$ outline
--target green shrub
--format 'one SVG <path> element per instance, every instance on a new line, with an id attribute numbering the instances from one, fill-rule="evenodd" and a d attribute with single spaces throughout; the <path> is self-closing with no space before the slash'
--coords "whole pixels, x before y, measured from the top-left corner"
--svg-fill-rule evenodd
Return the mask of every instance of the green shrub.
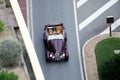
<path id="1" fill-rule="evenodd" d="M 3 2 L 3 0 L 0 0 L 0 4 L 4 3 Z"/>
<path id="2" fill-rule="evenodd" d="M 0 19 L 0 33 L 2 30 L 3 32 L 4 24 Z"/>
<path id="3" fill-rule="evenodd" d="M 7 40 L 3 41 L 0 45 L 0 65 L 3 67 L 13 67 L 18 65 L 19 64 L 20 58 L 22 52 L 22 48 L 19 42 L 14 40 Z"/>
<path id="4" fill-rule="evenodd" d="M 2 70 L 0 73 L 0 80 L 18 80 L 18 75 L 14 74 L 13 72 L 9 72 L 6 70 Z"/>
<path id="5" fill-rule="evenodd" d="M 100 80 L 120 80 L 120 56 L 118 55 L 116 56 L 115 56 L 112 58 L 106 61 L 101 65 L 99 69 L 99 72 L 100 76 L 99 74 Z"/>

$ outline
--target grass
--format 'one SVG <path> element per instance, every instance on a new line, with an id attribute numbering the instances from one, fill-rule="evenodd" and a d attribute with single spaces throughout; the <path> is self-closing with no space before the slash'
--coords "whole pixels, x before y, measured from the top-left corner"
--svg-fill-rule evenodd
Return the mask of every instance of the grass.
<path id="1" fill-rule="evenodd" d="M 3 31 L 4 27 L 4 23 L 0 20 L 0 32 Z"/>
<path id="2" fill-rule="evenodd" d="M 115 50 L 120 49 L 120 38 L 111 37 L 113 38 L 108 38 L 101 41 L 96 45 L 95 50 L 97 65 L 98 69 L 98 73 L 99 73 L 100 65 L 101 65 L 106 61 L 111 59 L 115 56 L 114 51 Z"/>
<path id="3" fill-rule="evenodd" d="M 114 52 L 114 50 L 120 49 L 120 38 L 116 38 L 112 37 L 114 38 L 108 38 L 103 40 L 96 45 L 95 50 L 96 58 L 98 67 L 100 65 L 105 61 L 111 58 L 115 55 Z"/>
<path id="4" fill-rule="evenodd" d="M 3 2 L 3 0 L 0 0 L 0 4 L 4 3 Z"/>

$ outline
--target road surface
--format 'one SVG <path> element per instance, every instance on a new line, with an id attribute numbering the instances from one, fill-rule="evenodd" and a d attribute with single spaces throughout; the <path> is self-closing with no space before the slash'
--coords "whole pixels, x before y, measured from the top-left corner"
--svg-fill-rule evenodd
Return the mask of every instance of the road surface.
<path id="1" fill-rule="evenodd" d="M 86 80 L 82 77 L 84 77 L 84 71 L 82 67 L 83 66 L 82 61 L 82 53 L 78 50 L 82 51 L 82 48 L 86 41 L 93 37 L 94 36 L 99 34 L 105 30 L 109 26 L 106 23 L 106 17 L 109 16 L 114 16 L 116 23 L 111 27 L 117 27 L 112 31 L 116 31 L 119 32 L 120 30 L 120 20 L 119 22 L 120 14 L 120 1 L 118 0 L 35 0 L 31 0 L 30 3 L 30 16 L 29 14 L 30 20 L 30 31 L 32 39 L 34 43 L 37 54 L 46 80 Z M 68 50 L 70 55 L 70 59 L 68 62 L 52 63 L 46 63 L 45 60 L 45 55 L 44 50 L 43 39 L 44 25 L 51 23 L 59 23 L 57 22 L 63 23 L 66 29 L 67 34 L 68 38 Z M 77 46 L 80 45 L 79 47 Z M 74 6 L 75 4 L 75 8 Z"/>
<path id="2" fill-rule="evenodd" d="M 30 34 L 32 35 L 32 37 L 35 47 L 40 63 L 46 80 L 82 80 L 81 74 L 81 70 L 83 72 L 81 69 L 82 65 L 78 64 L 80 63 L 79 60 L 77 44 L 78 44 L 76 40 L 76 31 L 75 27 L 74 14 L 73 1 L 71 0 L 39 0 L 35 0 L 31 2 L 32 4 L 32 16 L 33 16 L 31 21 L 33 26 L 32 31 L 34 32 Z M 67 62 L 49 63 L 46 63 L 45 58 L 45 54 L 43 42 L 43 38 L 44 26 L 45 25 L 51 23 L 63 23 L 67 33 L 68 39 L 68 49 L 70 57 L 69 56 L 69 61 Z"/>

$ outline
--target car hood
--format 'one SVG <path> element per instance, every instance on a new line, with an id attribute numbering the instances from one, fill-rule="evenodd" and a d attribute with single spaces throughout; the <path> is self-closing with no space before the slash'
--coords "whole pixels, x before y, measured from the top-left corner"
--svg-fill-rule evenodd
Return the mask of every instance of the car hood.
<path id="1" fill-rule="evenodd" d="M 64 46 L 63 47 L 64 41 L 63 39 L 54 39 L 56 40 L 51 40 L 49 41 L 51 50 L 54 52 L 62 52 L 62 50 Z"/>

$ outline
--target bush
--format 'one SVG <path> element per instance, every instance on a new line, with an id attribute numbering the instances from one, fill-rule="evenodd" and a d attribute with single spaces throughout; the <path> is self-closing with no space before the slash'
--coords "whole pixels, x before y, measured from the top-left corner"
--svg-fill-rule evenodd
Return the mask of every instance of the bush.
<path id="1" fill-rule="evenodd" d="M 2 30 L 3 32 L 4 24 L 0 19 L 0 33 Z"/>
<path id="2" fill-rule="evenodd" d="M 100 76 L 99 74 L 100 80 L 120 80 L 120 55 L 117 55 L 115 56 L 109 60 L 105 62 L 101 65 L 99 69 L 99 72 Z"/>
<path id="3" fill-rule="evenodd" d="M 13 67 L 18 65 L 19 64 L 20 58 L 22 52 L 22 48 L 19 42 L 14 40 L 7 40 L 3 41 L 0 45 L 0 65 L 3 67 Z"/>
<path id="4" fill-rule="evenodd" d="M 13 72 L 9 72 L 6 70 L 2 70 L 0 73 L 0 80 L 18 80 L 18 75 L 14 74 Z"/>
<path id="5" fill-rule="evenodd" d="M 0 4 L 4 3 L 3 2 L 3 0 L 0 0 Z"/>

